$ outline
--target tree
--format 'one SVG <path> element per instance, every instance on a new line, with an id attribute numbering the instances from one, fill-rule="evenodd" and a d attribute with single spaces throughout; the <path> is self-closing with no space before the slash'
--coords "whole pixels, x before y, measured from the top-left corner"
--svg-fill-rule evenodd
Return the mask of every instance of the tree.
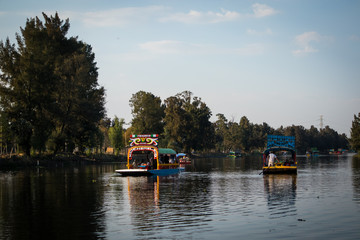
<path id="1" fill-rule="evenodd" d="M 66 35 L 70 27 L 69 20 L 62 21 L 57 14 L 49 17 L 43 13 L 44 23 L 38 18 L 32 18 L 27 20 L 25 28 L 21 28 L 21 35 L 16 34 L 17 48 L 7 38 L 5 42 L 0 41 L 0 68 L 1 72 L 0 79 L 0 104 L 10 123 L 11 129 L 15 136 L 18 143 L 29 156 L 31 148 L 41 151 L 45 149 L 47 143 L 51 142 L 54 150 L 65 147 L 66 143 L 75 143 L 81 147 L 97 144 L 97 136 L 99 136 L 98 123 L 105 114 L 105 91 L 103 87 L 99 87 L 97 80 L 97 70 L 92 51 L 90 46 L 74 38 L 67 38 Z"/>
<path id="2" fill-rule="evenodd" d="M 143 91 L 140 91 L 133 95 L 129 102 L 132 109 L 132 113 L 133 117 L 131 124 L 132 124 L 132 129 L 134 134 L 162 134 L 164 126 L 163 120 L 164 116 L 164 111 L 165 107 L 162 103 L 161 99 L 155 96 L 151 93 Z"/>
<path id="3" fill-rule="evenodd" d="M 178 150 L 183 150 L 190 153 L 191 149 L 196 150 L 210 149 L 214 146 L 215 132 L 213 126 L 209 120 L 211 116 L 211 111 L 201 99 L 197 97 L 192 97 L 192 93 L 189 91 L 185 91 L 173 97 L 170 97 L 165 100 L 165 132 L 167 136 L 168 146 L 174 147 Z"/>
<path id="4" fill-rule="evenodd" d="M 117 151 L 115 152 L 119 153 L 120 149 L 124 147 L 124 137 L 123 139 L 124 131 L 123 126 L 125 123 L 124 119 L 123 118 L 119 120 L 119 119 L 116 115 L 115 117 L 112 125 L 109 129 L 109 137 L 112 147 Z"/>
<path id="5" fill-rule="evenodd" d="M 239 123 L 240 131 L 240 143 L 243 150 L 247 151 L 251 148 L 249 140 L 251 136 L 252 128 L 251 124 L 247 117 L 243 116 L 240 120 L 240 125 Z"/>
<path id="6" fill-rule="evenodd" d="M 222 114 L 217 114 L 218 120 L 214 123 L 215 135 L 215 144 L 216 150 L 220 152 L 229 151 L 230 149 L 228 141 L 229 135 L 228 121 L 224 115 Z"/>
<path id="7" fill-rule="evenodd" d="M 352 125 L 350 133 L 351 136 L 350 141 L 351 146 L 355 151 L 359 151 L 360 149 L 360 113 L 358 113 L 358 116 L 354 115 L 354 120 L 352 121 Z"/>

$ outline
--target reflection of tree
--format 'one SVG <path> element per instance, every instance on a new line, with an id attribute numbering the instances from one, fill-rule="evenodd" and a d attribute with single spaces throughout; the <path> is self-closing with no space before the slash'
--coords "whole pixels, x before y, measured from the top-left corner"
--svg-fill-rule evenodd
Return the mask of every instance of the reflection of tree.
<path id="1" fill-rule="evenodd" d="M 297 175 L 286 175 L 270 174 L 264 176 L 264 189 L 267 195 L 268 206 L 270 214 L 274 217 L 283 217 L 289 215 L 295 215 L 296 210 L 295 206 L 296 196 L 296 185 Z"/>
<path id="2" fill-rule="evenodd" d="M 0 238 L 7 239 L 98 239 L 97 234 L 104 230 L 104 217 L 100 210 L 101 210 L 103 199 L 103 186 L 97 183 L 96 177 L 93 173 L 95 166 L 90 166 L 89 169 L 78 171 L 74 169 L 58 169 L 53 171 L 25 172 L 19 172 L 14 176 L 10 174 L 0 174 L 1 197 L 0 202 Z"/>
<path id="3" fill-rule="evenodd" d="M 135 234 L 139 237 L 151 238 L 151 236 L 157 235 L 163 231 L 170 231 L 176 235 L 176 232 L 196 229 L 200 230 L 208 227 L 207 222 L 209 221 L 210 203 L 208 191 L 210 182 L 201 177 L 189 180 L 189 178 L 184 179 L 177 175 L 165 177 L 129 177 L 126 181 L 128 188 L 128 192 L 130 204 L 130 215 L 132 224 L 135 228 Z"/>
<path id="4" fill-rule="evenodd" d="M 200 159 L 202 158 L 195 159 L 191 169 L 187 169 L 187 171 L 203 171 L 207 172 L 214 171 L 231 172 L 240 170 L 245 172 L 252 171 L 255 169 L 261 169 L 262 165 L 262 160 L 261 156 L 255 158 L 252 156 L 243 156 L 236 158 L 231 157 L 219 158 L 206 158 Z"/>
<path id="5" fill-rule="evenodd" d="M 354 196 L 353 198 L 356 203 L 360 204 L 360 157 L 358 156 L 353 156 L 352 161 L 352 167 L 353 175 L 352 173 L 353 178 Z"/>

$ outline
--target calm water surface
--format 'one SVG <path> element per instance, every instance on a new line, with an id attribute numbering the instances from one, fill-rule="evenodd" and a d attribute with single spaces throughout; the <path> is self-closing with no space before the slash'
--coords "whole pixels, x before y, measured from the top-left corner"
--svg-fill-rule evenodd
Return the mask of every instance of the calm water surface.
<path id="1" fill-rule="evenodd" d="M 0 173 L 0 239 L 241 239 L 360 239 L 360 160 L 352 156 L 326 157 L 312 159 L 298 158 L 299 164 L 298 175 L 259 175 L 261 167 L 261 157 L 244 157 L 236 159 L 198 159 L 181 174 L 167 177 L 119 177 L 114 174 L 114 170 L 120 168 L 120 164 L 81 166 L 52 169 L 41 168 L 22 171 Z"/>

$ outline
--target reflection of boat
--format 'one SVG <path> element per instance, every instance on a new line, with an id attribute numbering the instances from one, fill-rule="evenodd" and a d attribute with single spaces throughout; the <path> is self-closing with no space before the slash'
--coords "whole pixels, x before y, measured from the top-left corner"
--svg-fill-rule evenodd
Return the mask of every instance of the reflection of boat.
<path id="1" fill-rule="evenodd" d="M 191 160 L 190 159 L 186 153 L 178 153 L 176 156 L 177 161 L 181 164 L 191 164 Z"/>
<path id="2" fill-rule="evenodd" d="M 164 149 L 158 148 L 158 134 L 153 134 L 151 135 L 131 135 L 130 140 L 130 147 L 128 148 L 127 159 L 127 169 L 123 169 L 115 170 L 115 172 L 120 174 L 124 176 L 137 176 L 160 175 L 167 175 L 179 173 L 180 170 L 179 165 L 175 160 L 176 151 L 169 149 Z"/>
<path id="3" fill-rule="evenodd" d="M 228 156 L 231 157 L 241 157 L 241 152 L 239 151 L 230 151 Z"/>
<path id="4" fill-rule="evenodd" d="M 294 215 L 296 210 L 295 204 L 296 200 L 297 180 L 297 175 L 293 174 L 272 174 L 264 176 L 264 193 L 265 191 L 270 213 L 270 215 L 278 217 L 285 217 L 289 215 Z"/>
<path id="5" fill-rule="evenodd" d="M 291 136 L 280 136 L 268 135 L 267 144 L 267 148 L 263 154 L 263 174 L 291 173 L 296 174 L 297 172 L 297 166 L 295 146 L 295 137 Z M 274 163 L 274 166 L 268 166 L 268 157 L 271 152 L 277 155 L 278 162 Z"/>

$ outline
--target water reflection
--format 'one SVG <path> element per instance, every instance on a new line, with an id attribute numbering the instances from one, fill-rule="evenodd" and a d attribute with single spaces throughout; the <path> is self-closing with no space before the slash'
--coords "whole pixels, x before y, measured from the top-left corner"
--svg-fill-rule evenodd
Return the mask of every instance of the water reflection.
<path id="1" fill-rule="evenodd" d="M 299 168 L 298 175 L 259 175 L 262 162 L 260 157 L 233 159 L 195 159 L 191 166 L 187 166 L 184 173 L 167 177 L 118 177 L 113 173 L 120 166 L 112 165 L 75 166 L 58 169 L 37 169 L 24 171 L 0 173 L 0 239 L 210 239 L 301 239 L 305 238 L 328 239 L 359 239 L 360 173 L 360 160 L 351 156 L 323 157 L 312 159 L 298 158 Z"/>
<path id="2" fill-rule="evenodd" d="M 209 230 L 207 222 L 210 221 L 207 212 L 210 212 L 210 201 L 206 190 L 198 191 L 208 188 L 206 181 L 194 178 L 190 182 L 187 175 L 186 179 L 180 175 L 163 177 L 161 176 L 153 177 L 127 177 L 122 181 L 127 187 L 127 192 L 129 203 L 129 216 L 132 226 L 134 227 L 133 232 L 137 238 L 142 239 L 161 235 L 165 232 L 171 232 L 171 236 L 176 236 L 177 233 L 181 235 L 188 231 L 197 231 L 203 229 Z"/>
<path id="3" fill-rule="evenodd" d="M 360 204 L 360 157 L 358 156 L 353 156 L 352 161 L 352 179 L 354 191 L 354 195 L 353 200 L 358 204 Z"/>
<path id="4" fill-rule="evenodd" d="M 262 169 L 262 160 L 261 155 L 256 155 L 254 156 L 244 156 L 237 158 L 230 157 L 222 158 L 203 158 L 195 159 L 192 164 L 191 168 L 185 170 L 190 171 L 198 171 L 205 172 L 216 171 L 229 172 L 238 171 L 247 172 L 252 171 L 255 169 Z"/>
<path id="5" fill-rule="evenodd" d="M 95 185 L 96 179 L 92 179 L 91 175 L 86 174 L 86 171 L 79 171 L 75 169 L 61 169 L 54 171 L 48 171 L 44 169 L 39 169 L 28 171 L 0 173 L 0 239 L 77 239 L 81 238 L 92 239 L 98 239 L 97 231 L 103 231 L 103 213 L 99 211 L 102 200 L 102 189 Z M 89 184 L 92 180 L 94 180 L 94 184 Z"/>
<path id="6" fill-rule="evenodd" d="M 296 201 L 297 175 L 284 175 L 270 174 L 264 176 L 264 189 L 266 196 L 269 212 L 271 218 L 276 218 L 289 216 L 296 215 L 296 208 L 295 203 Z"/>

